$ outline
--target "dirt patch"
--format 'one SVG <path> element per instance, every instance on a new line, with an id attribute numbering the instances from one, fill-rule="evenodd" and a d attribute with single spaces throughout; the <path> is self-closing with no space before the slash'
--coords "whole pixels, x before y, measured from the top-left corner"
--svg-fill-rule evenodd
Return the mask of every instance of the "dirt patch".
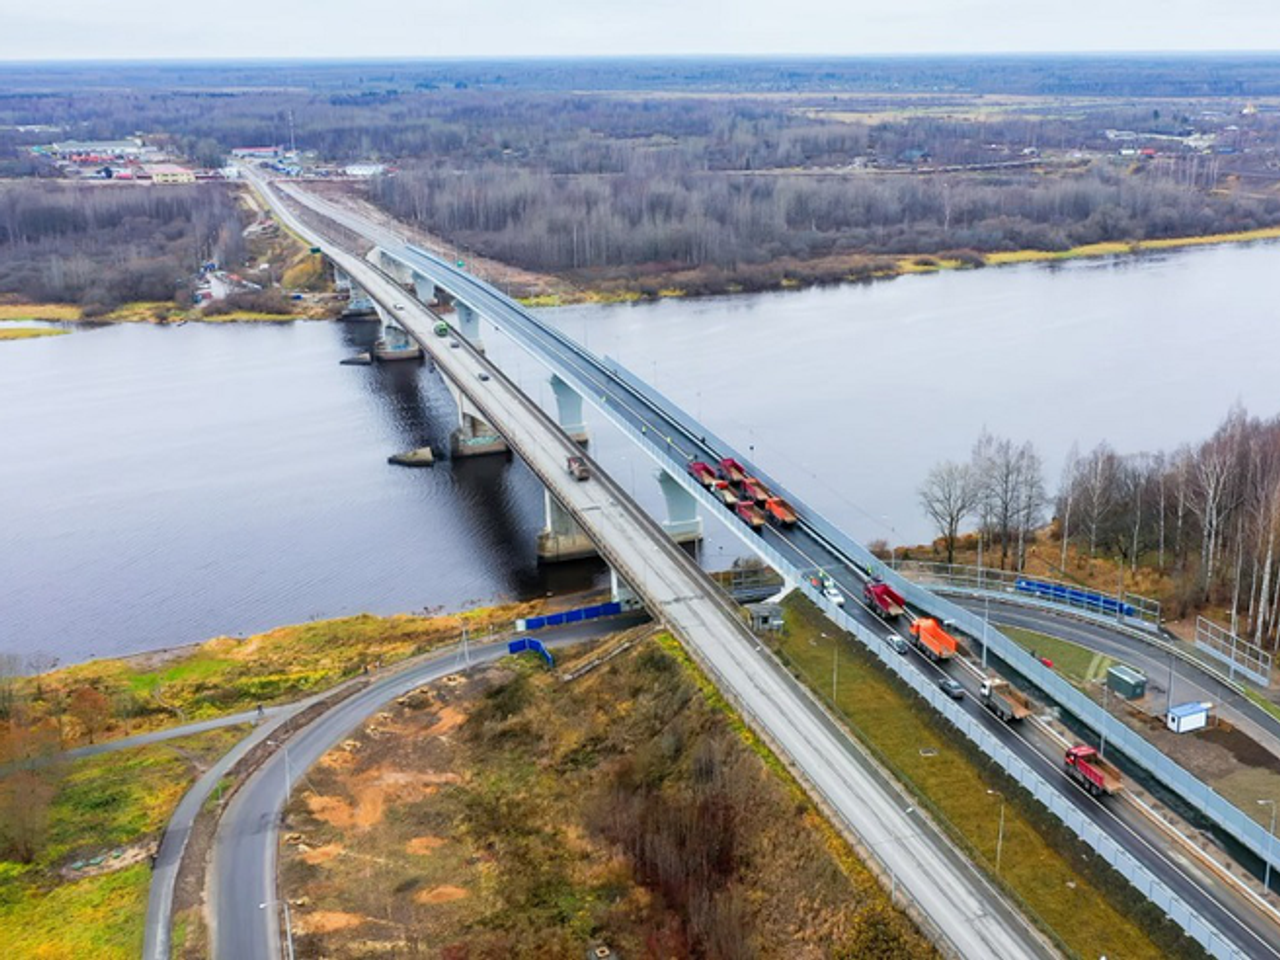
<path id="1" fill-rule="evenodd" d="M 466 714 L 451 706 L 445 706 L 440 712 L 437 721 L 425 731 L 425 736 L 441 736 L 458 728 L 466 719 Z"/>
<path id="2" fill-rule="evenodd" d="M 429 855 L 435 850 L 447 842 L 447 841 L 441 838 L 433 836 L 422 836 L 411 839 L 406 845 L 406 850 L 411 854 L 422 856 Z"/>
<path id="3" fill-rule="evenodd" d="M 395 770 L 385 767 L 377 767 L 357 775 L 350 787 L 352 801 L 331 795 L 309 794 L 305 800 L 309 809 L 316 818 L 339 829 L 367 830 L 382 821 L 388 804 L 416 800 L 434 793 L 440 784 L 460 782 L 458 774 L 406 771 Z"/>
<path id="4" fill-rule="evenodd" d="M 1221 727 L 1209 727 L 1194 734 L 1199 739 L 1223 747 L 1229 751 L 1238 763 L 1253 767 L 1265 769 L 1280 773 L 1280 759 L 1252 738 L 1238 730 Z"/>
<path id="5" fill-rule="evenodd" d="M 470 896 L 468 891 L 459 887 L 448 885 L 443 885 L 420 891 L 414 895 L 414 900 L 421 904 L 437 904 L 458 901 Z"/>
<path id="6" fill-rule="evenodd" d="M 334 843 L 312 848 L 299 847 L 298 857 L 310 865 L 320 865 L 335 859 L 345 852 L 345 848 L 339 844 Z"/>
<path id="7" fill-rule="evenodd" d="M 353 928 L 365 922 L 366 918 L 357 914 L 347 913 L 336 911 L 318 911 L 310 914 L 295 915 L 294 923 L 296 932 L 304 934 L 317 933 L 329 933 Z"/>

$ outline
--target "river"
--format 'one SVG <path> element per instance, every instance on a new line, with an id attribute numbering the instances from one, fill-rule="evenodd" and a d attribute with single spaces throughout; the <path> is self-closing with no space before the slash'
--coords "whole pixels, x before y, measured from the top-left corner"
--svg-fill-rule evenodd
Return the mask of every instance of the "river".
<path id="1" fill-rule="evenodd" d="M 70 336 L 0 343 L 0 651 L 51 654 L 67 662 L 150 649 L 320 617 L 462 607 L 602 582 L 598 564 L 539 570 L 533 550 L 543 501 L 537 482 L 521 464 L 493 458 L 414 470 L 388 466 L 387 455 L 425 442 L 445 450 L 454 414 L 447 390 L 426 366 L 342 367 L 337 361 L 368 346 L 375 329 L 360 323 L 120 326 L 82 329 Z M 1280 329 L 1268 274 L 1280 260 L 1280 246 L 1262 244 L 1135 258 L 947 273 L 862 285 L 716 299 L 550 309 L 543 315 L 599 353 L 612 355 L 677 400 L 809 502 L 861 538 L 916 542 L 932 537 L 914 492 L 934 461 L 966 457 L 981 428 L 1038 444 L 1052 489 L 1067 451 L 1106 439 L 1121 452 L 1170 448 L 1206 435 L 1237 400 L 1259 415 L 1280 412 Z M 651 465 L 589 411 L 594 454 L 654 512 L 662 504 Z M 485 331 L 490 354 L 546 405 L 552 401 L 541 367 L 492 330 Z M 743 549 L 713 520 L 702 552 L 709 566 L 725 565 Z"/>

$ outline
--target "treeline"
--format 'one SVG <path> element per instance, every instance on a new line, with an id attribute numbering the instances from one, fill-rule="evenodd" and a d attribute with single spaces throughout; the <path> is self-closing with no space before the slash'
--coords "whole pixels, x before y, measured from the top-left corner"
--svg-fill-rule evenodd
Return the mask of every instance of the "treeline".
<path id="1" fill-rule="evenodd" d="M 632 265 L 651 265 L 667 269 L 709 266 L 732 268 L 788 257 L 803 259 L 846 254 L 929 254 L 962 249 L 993 251 L 1032 248 L 1058 250 L 1081 244 L 1243 230 L 1280 223 L 1280 199 L 1256 200 L 1219 196 L 1099 166 L 1079 175 L 1048 178 L 1033 172 L 986 177 L 982 179 L 861 175 L 828 178 L 796 175 L 753 176 L 692 170 L 667 170 L 651 158 L 637 157 L 634 165 L 618 175 L 567 177 L 495 166 L 463 172 L 414 167 L 374 183 L 374 197 L 395 214 L 484 254 L 535 269 L 571 272 Z"/>
<path id="2" fill-rule="evenodd" d="M 170 300 L 186 290 L 202 262 L 239 263 L 244 257 L 242 213 L 230 189 L 217 184 L 153 187 L 16 182 L 0 185 L 0 290 L 29 301 L 79 303 L 90 316 L 131 301 Z"/>
<path id="3" fill-rule="evenodd" d="M 1273 650 L 1280 646 L 1280 416 L 1260 420 L 1236 406 L 1208 439 L 1170 452 L 1121 454 L 1104 442 L 1084 454 L 1070 452 L 1056 496 L 1047 496 L 1040 457 L 1031 442 L 1020 444 L 983 434 L 968 462 L 943 462 L 932 469 L 919 490 L 922 508 L 935 523 L 951 563 L 960 532 L 972 521 L 989 552 L 985 564 L 1022 569 L 1028 549 L 1052 509 L 1051 535 L 1061 544 L 1061 569 L 1067 570 L 1069 546 L 1084 555 L 1118 560 L 1132 571 L 1147 566 L 1171 577 L 1172 594 L 1161 599 L 1170 604 L 1175 617 L 1210 606 L 1227 610 L 1233 631 Z"/>

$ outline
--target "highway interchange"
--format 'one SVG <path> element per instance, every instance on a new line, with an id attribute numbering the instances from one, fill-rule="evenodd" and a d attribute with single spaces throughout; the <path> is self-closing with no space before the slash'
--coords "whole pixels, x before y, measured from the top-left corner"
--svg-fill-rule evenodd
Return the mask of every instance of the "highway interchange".
<path id="1" fill-rule="evenodd" d="M 700 437 L 688 432 L 603 363 L 554 331 L 532 320 L 520 309 L 467 274 L 426 253 L 404 245 L 384 231 L 370 230 L 368 225 L 336 207 L 323 212 L 406 259 L 421 264 L 425 272 L 507 332 L 555 358 L 560 375 L 574 383 L 591 402 L 607 406 L 610 416 L 621 417 L 637 430 L 663 438 L 678 461 L 696 458 L 713 462 L 723 456 L 739 456 L 733 450 L 714 450 Z M 1236 943 L 1247 956 L 1280 957 L 1274 945 L 1275 929 L 1250 910 L 1239 910 L 1238 891 L 1226 889 L 1188 863 L 1180 864 L 1162 851 L 1169 839 L 1127 805 L 1095 801 L 1062 777 L 1060 769 L 1061 746 L 1043 734 L 1010 728 L 989 716 L 973 697 L 978 678 L 954 666 L 947 670 L 967 688 L 966 709 L 988 721 L 998 736 L 1090 816 Z M 837 581 L 852 602 L 845 609 L 868 627 L 884 635 L 884 626 L 859 604 L 864 571 L 803 524 L 788 532 L 768 527 L 762 536 L 799 569 L 822 569 Z M 768 699 L 779 691 L 761 689 L 753 676 L 738 681 Z M 937 673 L 943 669 L 914 654 L 911 659 L 926 673 Z M 726 658 L 723 670 L 742 669 L 736 655 Z M 777 665 L 770 660 L 768 673 L 777 675 Z M 815 708 L 812 702 L 806 709 L 812 718 Z M 261 891 L 261 904 L 272 900 Z M 825 789 L 840 792 L 839 783 Z M 809 744 L 801 743 L 794 748 L 803 751 Z M 235 956 L 219 949 L 218 956 Z M 909 847 L 904 841 L 892 847 Z M 777 677 L 783 685 L 789 678 Z"/>

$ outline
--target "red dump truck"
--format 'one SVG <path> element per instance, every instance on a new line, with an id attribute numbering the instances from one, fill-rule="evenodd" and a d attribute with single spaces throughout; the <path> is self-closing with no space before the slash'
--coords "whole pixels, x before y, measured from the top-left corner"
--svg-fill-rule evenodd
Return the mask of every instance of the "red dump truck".
<path id="1" fill-rule="evenodd" d="M 726 458 L 719 461 L 719 467 L 720 475 L 727 481 L 732 484 L 741 484 L 747 477 L 747 473 L 744 467 L 737 460 L 730 458 Z"/>
<path id="2" fill-rule="evenodd" d="M 753 500 L 758 504 L 762 506 L 771 498 L 772 494 L 764 484 L 758 480 L 752 477 L 747 477 L 742 483 L 742 492 L 744 496 Z"/>
<path id="3" fill-rule="evenodd" d="M 920 618 L 910 624 L 910 634 L 913 641 L 924 655 L 935 661 L 945 661 L 955 656 L 957 649 L 957 642 L 934 618 Z"/>
<path id="4" fill-rule="evenodd" d="M 782 498 L 772 497 L 766 501 L 765 508 L 769 516 L 782 527 L 792 527 L 797 521 L 797 516 L 793 508 Z"/>
<path id="5" fill-rule="evenodd" d="M 728 481 L 721 480 L 716 482 L 712 490 L 716 497 L 728 507 L 734 507 L 740 502 L 740 498 L 732 486 Z"/>
<path id="6" fill-rule="evenodd" d="M 1095 796 L 1112 795 L 1121 791 L 1123 787 L 1123 779 L 1119 770 L 1099 756 L 1095 748 L 1087 745 L 1075 745 L 1067 750 L 1064 759 L 1065 770 L 1070 777 L 1080 783 L 1087 791 Z"/>
<path id="7" fill-rule="evenodd" d="M 717 477 L 715 471 L 705 462 L 695 460 L 689 462 L 686 468 L 688 473 L 692 476 L 703 486 L 710 489 L 717 481 Z"/>
<path id="8" fill-rule="evenodd" d="M 1007 723 L 1024 719 L 1032 713 L 1032 706 L 1026 695 L 1009 685 L 1007 681 L 997 677 L 989 677 L 983 681 L 981 688 L 981 700 L 991 711 Z"/>
<path id="9" fill-rule="evenodd" d="M 864 599 L 868 606 L 879 616 L 886 621 L 895 619 L 902 615 L 905 610 L 906 601 L 894 588 L 880 580 L 873 580 L 864 585 Z"/>
<path id="10" fill-rule="evenodd" d="M 752 528 L 758 530 L 766 525 L 767 521 L 765 514 L 751 500 L 740 500 L 734 508 L 739 517 L 749 524 Z"/>

